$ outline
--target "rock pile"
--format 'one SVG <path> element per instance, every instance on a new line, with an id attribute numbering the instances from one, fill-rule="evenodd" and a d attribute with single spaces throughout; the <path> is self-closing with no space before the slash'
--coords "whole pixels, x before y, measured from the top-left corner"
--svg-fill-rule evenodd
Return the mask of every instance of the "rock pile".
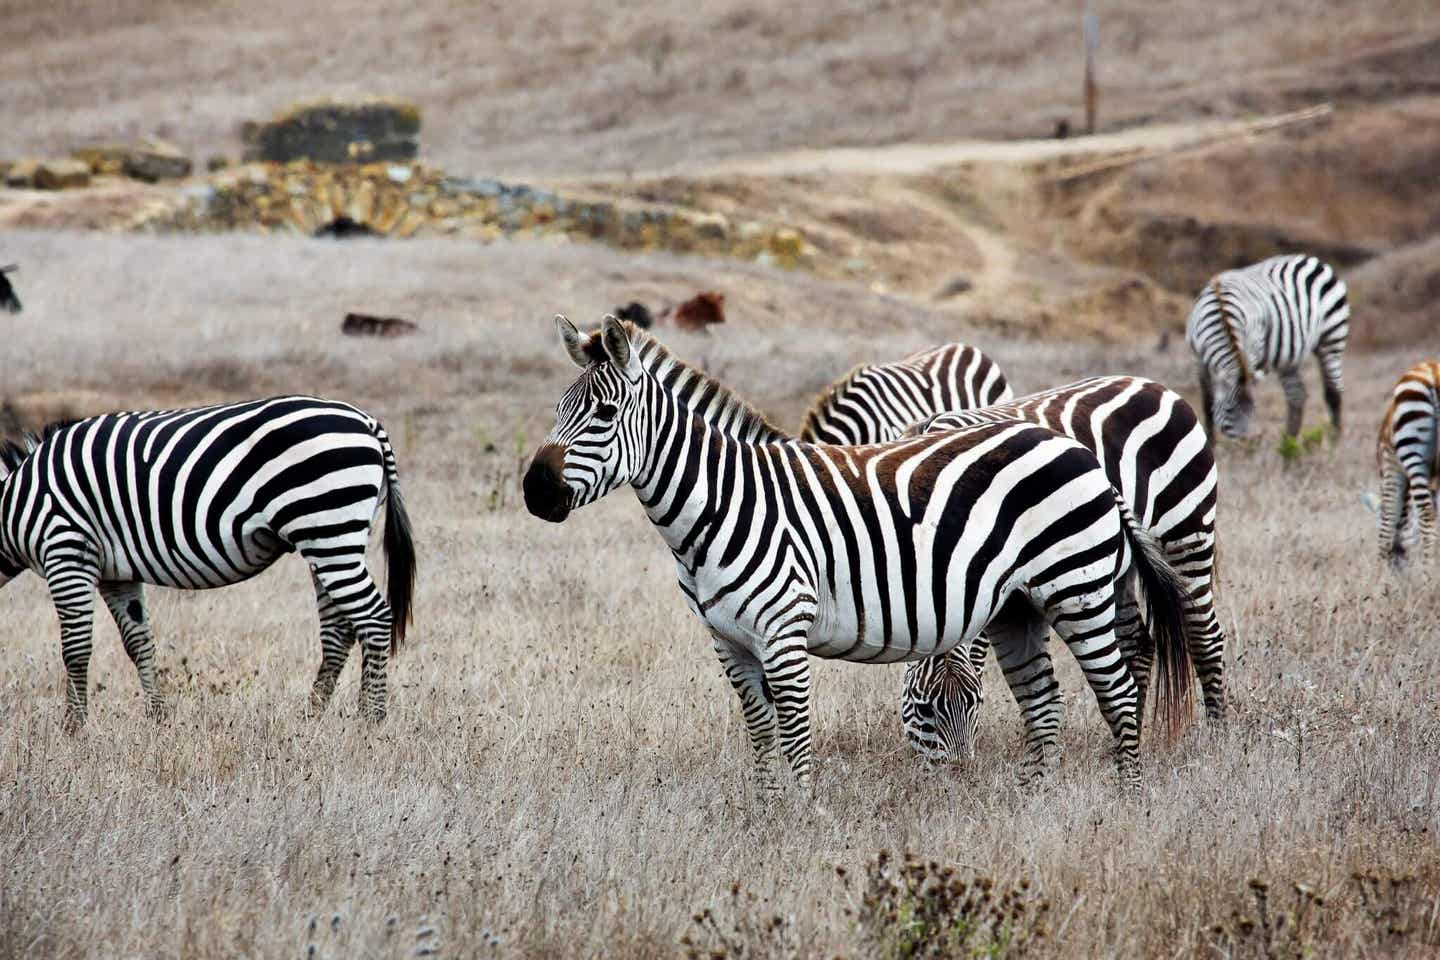
<path id="1" fill-rule="evenodd" d="M 553 236 L 600 242 L 627 249 L 664 250 L 757 260 L 791 268 L 808 266 L 815 252 L 796 229 L 746 222 L 734 228 L 723 215 L 657 206 L 623 206 L 608 202 L 569 199 L 544 190 L 488 179 L 447 177 L 443 171 L 417 163 L 334 166 L 298 160 L 287 164 L 254 163 L 221 171 L 185 188 L 174 198 L 154 202 L 127 226 L 140 230 L 210 232 L 241 230 L 339 236 L 370 235 L 405 237 L 420 235 L 454 235 L 486 242 L 504 237 Z"/>
<path id="2" fill-rule="evenodd" d="M 166 141 L 154 139 L 145 139 L 136 144 L 103 144 L 84 147 L 72 151 L 72 157 L 86 164 L 93 175 L 120 175 L 152 183 L 170 179 L 179 179 L 189 176 L 193 168 L 192 160 L 178 147 Z"/>
<path id="3" fill-rule="evenodd" d="M 371 99 L 355 102 L 319 101 L 295 105 L 268 123 L 248 122 L 241 127 L 241 135 L 246 145 L 245 160 L 284 163 L 304 159 L 327 164 L 345 164 L 412 160 L 417 156 L 421 114 L 418 105 L 397 99 Z"/>

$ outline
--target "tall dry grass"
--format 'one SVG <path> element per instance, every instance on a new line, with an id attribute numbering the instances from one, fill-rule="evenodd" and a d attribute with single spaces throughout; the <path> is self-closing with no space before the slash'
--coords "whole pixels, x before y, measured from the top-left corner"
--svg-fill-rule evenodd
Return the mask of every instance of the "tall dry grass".
<path id="1" fill-rule="evenodd" d="M 393 713 L 379 729 L 360 720 L 356 670 L 350 666 L 327 716 L 302 716 L 318 653 L 309 578 L 289 561 L 245 585 L 208 593 L 151 593 L 173 721 L 152 725 L 111 625 L 98 620 L 91 723 L 78 738 L 60 733 L 62 672 L 54 617 L 38 578 L 25 576 L 2 593 L 9 641 L 0 664 L 0 956 L 421 956 L 676 955 L 706 906 L 731 930 L 752 914 L 785 917 L 787 944 L 753 934 L 759 955 L 789 944 L 804 956 L 868 955 L 859 886 L 841 884 L 836 865 L 858 878 L 881 849 L 914 853 L 1007 888 L 1024 882 L 1051 907 L 1041 955 L 1266 955 L 1240 921 L 1257 919 L 1252 879 L 1267 881 L 1278 917 L 1305 883 L 1327 901 L 1274 942 L 1319 956 L 1423 956 L 1433 949 L 1440 864 L 1440 592 L 1424 581 L 1382 574 L 1358 491 L 1373 483 L 1372 428 L 1408 350 L 1351 358 L 1345 438 L 1286 469 L 1273 446 L 1282 418 L 1279 386 L 1260 390 L 1263 442 L 1222 448 L 1222 618 L 1230 634 L 1231 726 L 1145 747 L 1146 791 L 1132 800 L 1116 789 L 1105 729 L 1070 657 L 1056 650 L 1070 709 L 1059 778 L 1034 793 L 1016 789 L 1019 718 L 994 668 L 974 765 L 927 772 L 903 751 L 897 709 L 900 668 L 818 664 L 815 703 L 817 795 L 763 806 L 749 792 L 749 751 L 734 697 L 674 586 L 669 557 L 626 490 L 554 527 L 529 518 L 517 498 L 518 465 L 549 425 L 551 406 L 573 374 L 547 322 L 557 308 L 587 320 L 620 300 L 717 285 L 730 292 L 731 321 L 717 336 L 666 336 L 793 427 L 813 388 L 854 361 L 960 336 L 993 350 L 1021 391 L 1104 371 L 1145 373 L 1195 393 L 1184 353 L 991 342 L 940 313 L 741 266 L 540 245 L 478 249 L 438 243 L 332 245 L 247 238 L 158 239 L 9 234 L 6 249 L 23 262 L 27 313 L 7 322 L 5 393 L 23 400 L 168 403 L 298 388 L 353 399 L 382 417 L 394 438 L 421 554 L 415 641 L 392 666 Z M 1393 935 L 1353 890 L 1353 873 L 1410 874 L 1417 929 Z M 411 341 L 343 341 L 336 332 L 343 309 L 364 306 L 414 317 L 425 331 Z"/>

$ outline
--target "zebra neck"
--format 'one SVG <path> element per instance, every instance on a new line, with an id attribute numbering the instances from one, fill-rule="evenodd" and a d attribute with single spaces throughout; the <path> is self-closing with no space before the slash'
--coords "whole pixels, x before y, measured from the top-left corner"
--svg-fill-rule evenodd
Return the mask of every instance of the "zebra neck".
<path id="1" fill-rule="evenodd" d="M 656 389 L 647 406 L 653 426 L 643 465 L 631 484 L 652 523 L 680 562 L 692 570 L 705 562 L 711 544 L 721 532 L 733 528 L 740 498 L 732 494 L 740 477 L 753 486 L 759 461 L 777 444 L 738 439 L 723 426 L 710 423 L 666 390 Z"/>

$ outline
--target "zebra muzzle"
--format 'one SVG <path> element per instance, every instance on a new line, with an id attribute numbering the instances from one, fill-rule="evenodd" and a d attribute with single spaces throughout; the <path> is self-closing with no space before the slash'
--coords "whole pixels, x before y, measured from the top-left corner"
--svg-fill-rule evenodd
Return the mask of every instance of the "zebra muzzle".
<path id="1" fill-rule="evenodd" d="M 546 521 L 559 523 L 566 519 L 570 510 L 570 489 L 563 479 L 564 448 L 553 444 L 546 444 L 537 451 L 525 475 L 522 486 L 526 506 L 531 514 Z"/>

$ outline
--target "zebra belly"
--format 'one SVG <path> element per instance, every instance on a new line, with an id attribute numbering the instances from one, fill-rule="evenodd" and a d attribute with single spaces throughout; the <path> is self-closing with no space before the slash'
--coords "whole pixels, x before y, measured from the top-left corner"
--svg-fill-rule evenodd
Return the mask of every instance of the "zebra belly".
<path id="1" fill-rule="evenodd" d="M 262 525 L 246 526 L 237 543 L 229 544 L 222 550 L 214 546 L 184 550 L 144 551 L 137 548 L 126 549 L 119 544 L 109 544 L 101 571 L 101 580 L 120 582 L 137 582 L 181 589 L 207 589 L 240 583 L 262 572 L 292 548 Z"/>

